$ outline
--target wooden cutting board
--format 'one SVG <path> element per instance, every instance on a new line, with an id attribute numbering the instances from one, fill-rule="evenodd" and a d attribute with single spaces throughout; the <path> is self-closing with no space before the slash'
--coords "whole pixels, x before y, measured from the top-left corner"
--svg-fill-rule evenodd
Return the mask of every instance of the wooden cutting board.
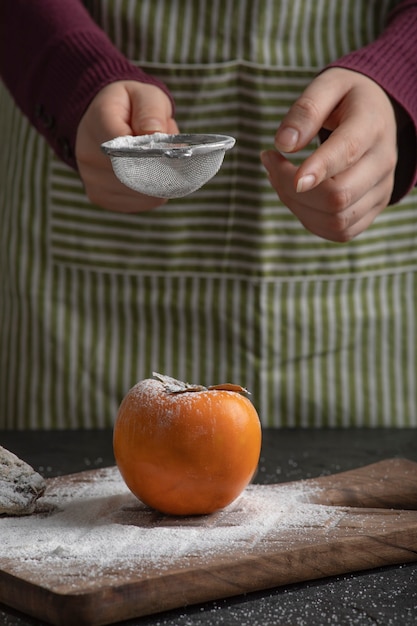
<path id="1" fill-rule="evenodd" d="M 210 516 L 183 518 L 166 517 L 148 509 L 128 492 L 115 467 L 90 471 L 49 480 L 47 491 L 36 515 L 29 518 L 0 518 L 0 601 L 44 621 L 63 626 L 73 624 L 98 626 L 183 606 L 297 582 L 392 564 L 417 561 L 417 463 L 402 459 L 391 459 L 354 470 L 320 478 L 275 485 L 251 485 L 237 501 L 222 511 Z M 10 541 L 11 548 L 1 550 L 1 539 Z"/>

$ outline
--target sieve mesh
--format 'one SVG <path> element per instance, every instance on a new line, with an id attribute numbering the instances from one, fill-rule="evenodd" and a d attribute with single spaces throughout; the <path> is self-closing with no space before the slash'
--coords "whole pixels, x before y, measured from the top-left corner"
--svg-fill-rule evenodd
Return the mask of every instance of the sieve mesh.
<path id="1" fill-rule="evenodd" d="M 125 185 L 134 190 L 147 195 L 164 198 L 175 198 L 187 195 L 200 188 L 217 173 L 221 166 L 225 152 L 233 146 L 236 141 L 232 137 L 220 135 L 170 135 L 155 133 L 156 134 L 134 137 L 130 136 L 120 137 L 102 144 L 102 150 L 110 157 L 115 175 Z"/>

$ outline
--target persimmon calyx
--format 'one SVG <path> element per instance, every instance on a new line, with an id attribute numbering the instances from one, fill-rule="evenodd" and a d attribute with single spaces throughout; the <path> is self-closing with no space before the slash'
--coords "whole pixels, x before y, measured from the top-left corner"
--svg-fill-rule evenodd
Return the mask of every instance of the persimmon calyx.
<path id="1" fill-rule="evenodd" d="M 195 391 L 193 392 L 204 391 L 208 389 L 201 385 L 195 385 L 175 379 L 175 378 L 157 373 L 158 372 L 153 372 L 153 376 L 162 383 L 166 392 L 172 394 L 179 393 L 183 393 L 189 391 Z"/>
<path id="2" fill-rule="evenodd" d="M 196 392 L 218 390 L 228 391 L 250 395 L 250 392 L 242 386 L 230 383 L 227 383 L 206 387 L 202 385 L 191 384 L 186 382 L 181 381 L 172 377 L 157 373 L 158 372 L 153 372 L 153 377 L 160 381 L 163 385 L 166 392 L 170 394 L 176 394 L 188 392 Z"/>

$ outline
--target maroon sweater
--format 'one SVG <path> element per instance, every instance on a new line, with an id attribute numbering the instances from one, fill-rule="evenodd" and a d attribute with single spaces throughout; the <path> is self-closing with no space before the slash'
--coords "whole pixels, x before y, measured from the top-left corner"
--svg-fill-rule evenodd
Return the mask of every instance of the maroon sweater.
<path id="1" fill-rule="evenodd" d="M 0 0 L 0 74 L 19 107 L 38 131 L 42 134 L 61 159 L 76 169 L 74 150 L 77 127 L 84 112 L 95 95 L 106 85 L 117 80 L 135 80 L 158 85 L 169 94 L 165 86 L 129 62 L 115 47 L 104 32 L 96 25 L 80 0 Z M 332 65 L 361 72 L 379 83 L 396 103 L 401 113 L 398 134 L 399 158 L 392 201 L 396 201 L 406 194 L 417 182 L 417 0 L 402 0 L 390 15 L 384 32 L 375 42 L 336 61 Z"/>

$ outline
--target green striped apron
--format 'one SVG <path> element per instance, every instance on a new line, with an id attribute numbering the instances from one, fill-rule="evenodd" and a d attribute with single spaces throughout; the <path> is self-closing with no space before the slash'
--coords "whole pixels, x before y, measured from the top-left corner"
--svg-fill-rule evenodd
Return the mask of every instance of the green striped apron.
<path id="1" fill-rule="evenodd" d="M 0 97 L 1 162 L 0 329 L 0 426 L 6 428 L 84 428 L 112 426 L 121 398 L 136 381 L 150 376 L 154 370 L 192 382 L 211 384 L 229 381 L 247 386 L 265 427 L 417 426 L 416 343 L 417 194 L 413 192 L 399 204 L 388 208 L 364 234 L 349 244 L 332 244 L 309 234 L 278 200 L 259 161 L 260 150 L 273 147 L 273 137 L 281 116 L 317 72 L 331 60 L 376 38 L 394 1 L 384 0 L 141 0 L 90 0 L 86 6 L 116 44 L 132 60 L 167 83 L 176 100 L 178 124 L 183 132 L 213 132 L 233 135 L 238 140 L 217 176 L 198 192 L 149 213 L 129 215 L 106 212 L 88 203 L 77 175 L 60 162 L 12 104 L 4 89 Z"/>

